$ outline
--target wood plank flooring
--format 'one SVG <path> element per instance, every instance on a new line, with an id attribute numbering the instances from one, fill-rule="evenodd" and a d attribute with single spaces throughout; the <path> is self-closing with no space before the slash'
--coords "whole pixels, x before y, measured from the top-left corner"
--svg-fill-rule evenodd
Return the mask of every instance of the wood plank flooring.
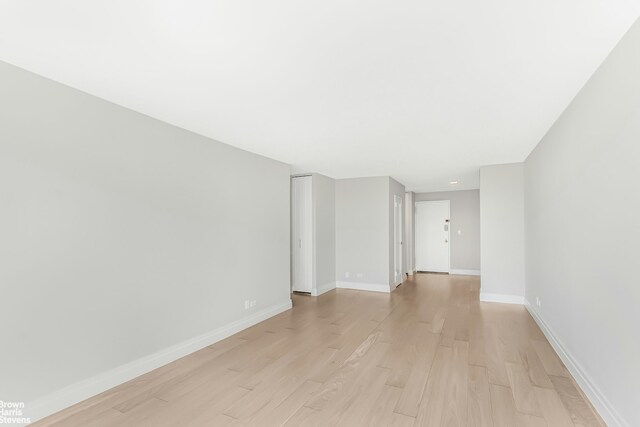
<path id="1" fill-rule="evenodd" d="M 527 311 L 521 306 L 479 302 L 479 281 L 477 277 L 418 274 L 390 294 L 338 289 L 317 297 L 293 295 L 294 308 L 231 337 L 40 421 L 37 426 L 154 426 L 510 426 L 604 426 Z"/>

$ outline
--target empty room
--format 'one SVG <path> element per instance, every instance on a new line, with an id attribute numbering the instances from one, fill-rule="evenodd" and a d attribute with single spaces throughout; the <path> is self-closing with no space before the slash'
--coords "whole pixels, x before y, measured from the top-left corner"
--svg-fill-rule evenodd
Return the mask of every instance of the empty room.
<path id="1" fill-rule="evenodd" d="M 640 281 L 634 266 L 640 257 L 640 0 L 339 1 L 201 0 L 174 1 L 0 0 L 0 424 L 43 427 L 358 426 L 640 427 Z"/>

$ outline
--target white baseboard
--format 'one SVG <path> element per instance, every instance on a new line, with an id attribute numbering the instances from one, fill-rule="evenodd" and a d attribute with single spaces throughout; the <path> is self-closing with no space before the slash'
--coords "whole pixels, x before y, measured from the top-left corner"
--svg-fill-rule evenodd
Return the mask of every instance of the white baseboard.
<path id="1" fill-rule="evenodd" d="M 25 417 L 29 417 L 33 422 L 64 409 L 167 364 L 219 341 L 267 319 L 292 308 L 292 301 L 288 300 L 287 302 L 271 306 L 229 324 L 147 356 L 117 367 L 108 371 L 61 389 L 35 401 L 26 404 Z"/>
<path id="2" fill-rule="evenodd" d="M 347 282 L 339 281 L 335 283 L 337 288 L 345 289 L 349 289 L 378 292 L 390 293 L 390 286 L 385 284 L 373 284 L 353 282 Z"/>
<path id="3" fill-rule="evenodd" d="M 321 285 L 317 285 L 315 290 L 312 290 L 311 295 L 314 296 L 318 296 L 323 294 L 331 290 L 336 288 L 336 282 L 328 282 Z"/>
<path id="4" fill-rule="evenodd" d="M 608 400 L 595 384 L 587 373 L 557 337 L 533 306 L 525 299 L 525 306 L 546 337 L 553 348 L 565 365 L 583 392 L 587 397 L 605 423 L 611 427 L 630 427 L 630 426 Z"/>
<path id="5" fill-rule="evenodd" d="M 449 274 L 454 275 L 463 275 L 476 276 L 480 276 L 481 274 L 480 270 L 476 270 L 456 269 L 450 269 L 450 270 Z"/>
<path id="6" fill-rule="evenodd" d="M 484 293 L 480 292 L 480 302 L 492 302 L 512 304 L 518 304 L 522 305 L 525 301 L 523 296 L 510 295 L 504 294 Z"/>

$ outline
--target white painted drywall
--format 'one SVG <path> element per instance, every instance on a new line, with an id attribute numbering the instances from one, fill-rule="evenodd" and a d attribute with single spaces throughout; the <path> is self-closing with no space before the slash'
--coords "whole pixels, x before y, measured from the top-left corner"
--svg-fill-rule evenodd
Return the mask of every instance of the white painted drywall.
<path id="1" fill-rule="evenodd" d="M 481 167 L 480 172 L 480 212 L 481 234 L 481 300 L 508 298 L 514 300 L 521 301 L 524 295 L 525 268 L 524 263 L 524 216 L 523 167 L 522 163 Z"/>
<path id="2" fill-rule="evenodd" d="M 450 269 L 471 273 L 480 272 L 480 197 L 479 190 L 464 190 L 458 191 L 423 193 L 415 193 L 415 201 L 450 200 L 450 240 L 451 244 L 450 251 Z"/>
<path id="3" fill-rule="evenodd" d="M 395 265 L 394 230 L 394 214 L 395 196 L 399 197 L 402 202 L 402 212 L 400 216 L 400 221 L 402 221 L 402 236 L 404 233 L 404 211 L 405 207 L 404 204 L 405 186 L 389 176 L 389 258 L 389 285 L 393 287 L 395 279 L 394 269 Z M 402 260 L 402 265 L 400 271 L 402 272 L 406 272 L 406 257 L 403 253 Z"/>
<path id="4" fill-rule="evenodd" d="M 640 353 L 640 283 L 637 266 L 640 255 L 640 178 L 640 21 L 636 23 L 584 87 L 525 162 L 526 261 L 527 269 L 526 299 L 533 305 L 538 297 L 542 306 L 534 308 L 584 374 L 598 399 L 592 399 L 609 425 L 640 426 L 640 365 L 637 360 Z"/>
<path id="5" fill-rule="evenodd" d="M 366 284 L 389 288 L 390 267 L 389 247 L 389 204 L 390 184 L 389 177 L 368 177 L 364 178 L 341 179 L 335 181 L 336 227 L 336 281 L 340 283 Z"/>
<path id="6" fill-rule="evenodd" d="M 5 326 L 2 333 L 0 399 L 31 402 L 66 387 L 242 319 L 261 310 L 289 303 L 289 166 L 188 132 L 0 62 L 0 293 L 2 300 L 0 323 Z M 255 299 L 257 306 L 245 312 L 244 300 Z"/>
<path id="7" fill-rule="evenodd" d="M 449 188 L 448 180 L 456 178 L 467 188 L 478 188 L 477 165 L 522 161 L 541 138 L 640 13 L 639 0 L 487 0 L 405 0 L 401 1 L 341 0 L 222 1 L 202 0 L 102 0 L 3 0 L 0 15 L 0 58 L 155 117 L 239 147 L 338 178 L 391 174 L 414 191 L 436 191 Z"/>
<path id="8" fill-rule="evenodd" d="M 415 243 L 414 234 L 415 212 L 415 192 L 406 192 L 404 202 L 405 224 L 404 228 L 405 232 L 404 249 L 406 260 L 405 264 L 406 268 L 405 273 L 409 274 L 413 274 L 415 270 Z"/>
<path id="9" fill-rule="evenodd" d="M 314 272 L 315 276 L 314 283 L 314 293 L 320 293 L 330 289 L 335 288 L 336 264 L 336 255 L 335 251 L 336 243 L 335 239 L 336 235 L 335 230 L 335 180 L 331 178 L 318 174 L 312 174 L 312 184 L 314 235 Z"/>

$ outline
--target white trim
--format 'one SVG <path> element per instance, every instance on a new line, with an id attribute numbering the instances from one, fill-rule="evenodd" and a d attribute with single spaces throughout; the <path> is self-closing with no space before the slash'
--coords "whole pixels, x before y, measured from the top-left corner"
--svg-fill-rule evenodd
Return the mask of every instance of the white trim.
<path id="1" fill-rule="evenodd" d="M 328 282 L 318 286 L 312 290 L 311 295 L 314 296 L 318 296 L 336 288 L 336 282 Z"/>
<path id="2" fill-rule="evenodd" d="M 480 296 L 480 302 L 491 302 L 511 304 L 518 304 L 522 305 L 525 301 L 523 296 L 510 295 L 506 294 L 482 293 L 481 291 Z"/>
<path id="3" fill-rule="evenodd" d="M 353 282 L 348 282 L 338 281 L 336 283 L 336 287 L 342 289 L 349 289 L 378 292 L 390 293 L 390 286 L 385 284 L 373 284 Z"/>
<path id="4" fill-rule="evenodd" d="M 562 343 L 531 304 L 525 299 L 525 306 L 553 348 L 567 368 L 583 392 L 601 417 L 608 426 L 615 427 L 630 427 L 630 424 L 626 422 L 619 412 L 612 405 L 583 368 Z"/>
<path id="5" fill-rule="evenodd" d="M 24 414 L 33 422 L 57 412 L 128 381 L 206 347 L 256 324 L 292 308 L 292 302 L 289 298 L 287 302 L 273 305 L 241 319 L 160 351 L 130 362 L 56 391 L 35 401 L 26 404 L 29 413 Z"/>
<path id="6" fill-rule="evenodd" d="M 480 275 L 480 270 L 476 270 L 456 269 L 451 269 L 449 273 L 449 274 L 456 275 L 481 276 Z"/>

